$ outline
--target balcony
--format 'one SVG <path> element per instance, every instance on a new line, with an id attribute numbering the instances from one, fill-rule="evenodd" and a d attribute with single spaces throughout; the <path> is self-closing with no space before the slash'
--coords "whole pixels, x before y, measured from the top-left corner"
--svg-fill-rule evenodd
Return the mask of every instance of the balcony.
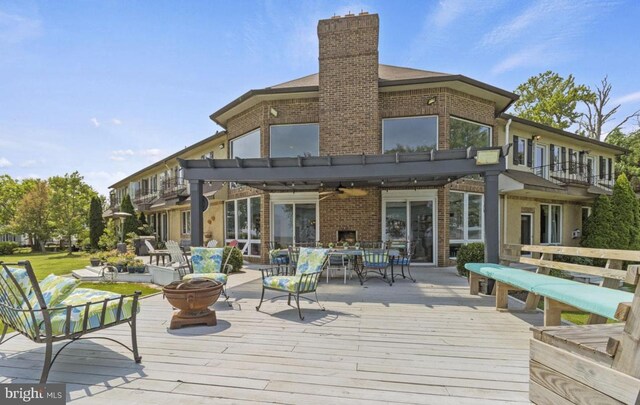
<path id="1" fill-rule="evenodd" d="M 606 174 L 602 176 L 599 174 L 594 174 L 591 165 L 572 162 L 566 162 L 557 164 L 534 167 L 532 170 L 534 174 L 559 185 L 570 186 L 597 186 L 608 190 L 612 189 L 614 182 L 613 177 L 609 178 Z"/>
<path id="2" fill-rule="evenodd" d="M 158 198 L 158 191 L 155 189 L 140 189 L 135 192 L 132 199 L 133 204 L 137 206 L 139 210 L 148 210 L 153 202 L 155 202 Z"/>
<path id="3" fill-rule="evenodd" d="M 161 198 L 170 199 L 179 198 L 188 196 L 188 190 L 187 183 L 182 178 L 178 177 L 169 177 L 165 178 L 161 181 L 160 194 L 159 192 Z"/>

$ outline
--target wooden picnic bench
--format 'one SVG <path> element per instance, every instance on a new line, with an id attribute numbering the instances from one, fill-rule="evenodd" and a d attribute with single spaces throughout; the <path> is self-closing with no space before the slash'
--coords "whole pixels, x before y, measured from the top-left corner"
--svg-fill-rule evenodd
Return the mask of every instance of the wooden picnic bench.
<path id="1" fill-rule="evenodd" d="M 565 326 L 539 327 L 532 328 L 533 336 L 530 342 L 530 400 L 536 404 L 640 404 L 640 266 L 633 265 L 628 267 L 625 282 L 636 286 L 632 302 L 623 306 L 625 323 Z"/>
<path id="2" fill-rule="evenodd" d="M 574 247 L 522 245 L 518 263 L 536 266 L 536 272 L 497 264 L 483 263 L 466 263 L 465 268 L 469 270 L 470 294 L 478 295 L 481 280 L 495 279 L 496 310 L 508 310 L 508 294 L 512 291 L 523 291 L 528 292 L 524 310 L 536 310 L 540 299 L 544 298 L 544 326 L 560 326 L 562 311 L 576 311 L 590 314 L 588 324 L 606 323 L 607 318 L 622 321 L 626 320 L 633 293 L 618 290 L 628 273 L 622 269 L 623 261 L 640 263 L 640 251 L 595 249 Z M 598 286 L 549 275 L 551 269 L 594 276 L 603 279 Z M 600 259 L 607 261 L 604 267 L 563 262 L 554 260 L 554 255 Z M 530 252 L 532 256 L 522 255 L 522 252 Z"/>

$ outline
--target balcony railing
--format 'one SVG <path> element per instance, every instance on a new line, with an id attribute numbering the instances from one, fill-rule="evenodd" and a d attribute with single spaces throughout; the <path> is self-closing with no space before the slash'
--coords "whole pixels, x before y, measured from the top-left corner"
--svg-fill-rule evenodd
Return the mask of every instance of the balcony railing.
<path id="1" fill-rule="evenodd" d="M 149 204 L 150 203 L 157 198 L 159 192 L 155 189 L 141 189 L 135 191 L 132 201 L 134 204 L 139 205 Z"/>
<path id="2" fill-rule="evenodd" d="M 187 183 L 185 182 L 183 178 L 177 177 L 169 177 L 165 178 L 161 181 L 160 196 L 163 198 L 175 198 L 188 195 Z"/>
<path id="3" fill-rule="evenodd" d="M 537 166 L 532 169 L 533 173 L 550 181 L 556 184 L 563 185 L 599 186 L 609 189 L 613 187 L 613 177 L 606 174 L 602 176 L 598 173 L 593 173 L 593 169 L 590 165 L 572 162 L 565 162 L 552 165 Z"/>

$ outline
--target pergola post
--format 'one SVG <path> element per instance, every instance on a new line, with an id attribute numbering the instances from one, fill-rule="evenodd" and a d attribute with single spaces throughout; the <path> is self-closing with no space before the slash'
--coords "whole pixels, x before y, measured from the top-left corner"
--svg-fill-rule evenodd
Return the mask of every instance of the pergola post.
<path id="1" fill-rule="evenodd" d="M 191 246 L 197 246 L 195 247 L 203 246 L 203 180 L 189 180 L 190 189 L 191 207 L 190 215 L 191 217 Z"/>
<path id="2" fill-rule="evenodd" d="M 495 171 L 485 173 L 484 217 L 485 243 L 485 262 L 499 264 L 499 197 L 498 178 L 499 172 Z M 489 280 L 487 287 L 487 293 L 490 294 L 493 289 L 494 280 Z"/>

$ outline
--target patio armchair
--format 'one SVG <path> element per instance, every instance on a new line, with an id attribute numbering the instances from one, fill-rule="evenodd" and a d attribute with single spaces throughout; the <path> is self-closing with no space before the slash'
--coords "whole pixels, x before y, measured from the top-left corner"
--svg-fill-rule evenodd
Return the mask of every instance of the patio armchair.
<path id="1" fill-rule="evenodd" d="M 287 266 L 289 263 L 289 259 L 288 255 L 283 255 L 282 252 L 283 248 L 281 246 L 278 242 L 268 241 L 269 251 L 269 264 L 277 266 Z"/>
<path id="2" fill-rule="evenodd" d="M 411 260 L 415 253 L 417 243 L 414 241 L 407 241 L 399 244 L 397 243 L 392 243 L 388 246 L 391 248 L 397 248 L 400 254 L 400 255 L 391 258 L 391 276 L 392 282 L 395 282 L 395 267 L 400 266 L 401 271 L 401 275 L 403 279 L 409 279 L 413 282 L 417 281 L 411 276 L 410 270 Z M 407 274 L 405 274 L 405 269 L 406 267 Z"/>
<path id="3" fill-rule="evenodd" d="M 81 339 L 106 339 L 121 345 L 133 353 L 134 362 L 141 363 L 141 357 L 137 351 L 136 316 L 140 308 L 138 300 L 140 295 L 140 291 L 127 295 L 122 295 L 110 292 L 84 288 L 76 288 L 80 281 L 72 278 L 50 275 L 38 283 L 33 269 L 29 261 L 22 261 L 15 264 L 0 263 L 0 319 L 4 324 L 0 339 L 0 344 L 22 334 L 33 342 L 46 344 L 44 364 L 40 378 L 40 384 L 46 383 L 51 368 L 58 356 L 69 344 Z M 87 334 L 125 323 L 130 324 L 132 345 L 131 348 L 116 340 L 105 337 L 85 337 Z M 70 340 L 65 344 L 53 355 L 53 343 L 66 340 Z M 5 339 L 9 327 L 18 332 Z"/>
<path id="4" fill-rule="evenodd" d="M 171 267 L 175 269 L 178 273 L 181 280 L 185 275 L 192 273 L 191 264 L 187 256 L 176 241 L 167 241 L 166 244 L 167 250 L 170 256 L 170 263 Z"/>
<path id="5" fill-rule="evenodd" d="M 227 290 L 227 282 L 229 273 L 233 270 L 233 266 L 228 263 L 231 256 L 229 253 L 224 264 L 222 262 L 223 260 L 224 248 L 213 248 L 193 247 L 191 250 L 191 272 L 183 276 L 181 280 L 188 280 L 198 278 L 207 278 L 219 282 L 223 284 L 223 294 L 228 302 L 229 298 Z M 232 305 L 228 303 L 230 307 Z"/>
<path id="6" fill-rule="evenodd" d="M 329 249 L 300 248 L 296 267 L 276 267 L 261 269 L 262 277 L 262 293 L 259 305 L 255 309 L 259 311 L 263 302 L 266 289 L 285 293 L 284 295 L 273 297 L 272 300 L 286 296 L 288 299 L 288 305 L 291 305 L 291 299 L 294 298 L 296 303 L 300 320 L 304 320 L 300 305 L 300 298 L 304 298 L 311 302 L 316 302 L 322 311 L 326 310 L 319 302 L 316 291 L 320 276 L 327 263 Z M 302 294 L 314 293 L 315 300 L 302 296 Z"/>
<path id="7" fill-rule="evenodd" d="M 372 273 L 381 276 L 381 280 L 386 281 L 391 287 L 392 283 L 392 279 L 387 274 L 387 270 L 390 264 L 389 257 L 389 250 L 385 248 L 381 249 L 370 249 L 363 249 L 362 259 L 358 267 L 357 272 L 361 285 L 370 279 L 369 274 Z"/>
<path id="8" fill-rule="evenodd" d="M 301 248 L 297 246 L 289 246 L 288 249 L 288 257 L 289 267 L 294 271 L 295 271 Z"/>
<path id="9" fill-rule="evenodd" d="M 149 264 L 151 264 L 154 257 L 156 258 L 156 266 L 157 264 L 158 266 L 160 257 L 162 257 L 163 265 L 165 264 L 165 257 L 170 256 L 168 251 L 166 250 L 161 250 L 155 249 L 149 240 L 144 240 L 145 245 L 147 248 L 150 257 L 149 262 Z"/>

